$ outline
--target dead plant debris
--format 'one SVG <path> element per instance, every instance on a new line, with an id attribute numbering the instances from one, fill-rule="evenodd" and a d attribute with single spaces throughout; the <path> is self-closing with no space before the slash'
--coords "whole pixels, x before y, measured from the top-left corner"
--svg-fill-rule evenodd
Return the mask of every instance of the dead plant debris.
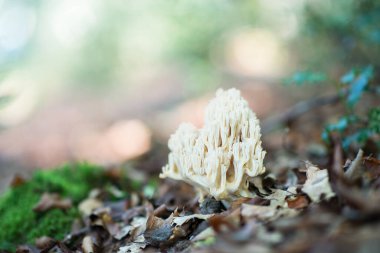
<path id="1" fill-rule="evenodd" d="M 131 192 L 124 199 L 114 200 L 103 196 L 101 190 L 96 189 L 90 193 L 88 198 L 77 204 L 83 218 L 75 222 L 72 231 L 61 241 L 53 239 L 54 233 L 37 239 L 35 245 L 23 245 L 18 247 L 17 253 L 81 252 L 85 253 L 116 252 L 120 253 L 137 252 L 261 252 L 265 253 L 276 252 L 376 252 L 380 247 L 380 161 L 372 157 L 366 157 L 361 150 L 355 159 L 338 167 L 340 157 L 332 157 L 338 161 L 331 161 L 335 165 L 324 169 L 307 162 L 297 168 L 283 168 L 276 171 L 269 171 L 261 177 L 261 181 L 252 183 L 249 189 L 260 188 L 255 190 L 261 194 L 253 198 L 240 198 L 230 202 L 224 200 L 218 201 L 211 197 L 207 198 L 200 204 L 196 193 L 188 185 L 168 180 L 161 182 L 153 197 L 147 197 L 137 191 Z M 71 201 L 53 193 L 44 193 L 34 209 L 37 213 L 53 208 L 65 209 L 71 207 Z"/>

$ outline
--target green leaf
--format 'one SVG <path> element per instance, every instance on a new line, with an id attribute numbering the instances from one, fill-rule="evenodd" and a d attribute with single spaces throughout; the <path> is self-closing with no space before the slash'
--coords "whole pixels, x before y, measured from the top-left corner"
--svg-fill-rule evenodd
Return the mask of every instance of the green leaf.
<path id="1" fill-rule="evenodd" d="M 369 112 L 368 116 L 369 122 L 368 121 L 369 129 L 371 130 L 375 133 L 380 134 L 380 107 L 376 107 L 378 108 L 372 108 Z"/>
<path id="2" fill-rule="evenodd" d="M 368 66 L 361 71 L 360 71 L 356 77 L 357 78 L 353 78 L 350 74 L 343 78 L 349 85 L 349 90 L 347 98 L 347 103 L 349 107 L 353 107 L 360 99 L 364 90 L 366 89 L 370 80 L 373 76 L 373 68 L 372 66 Z"/>
<path id="3" fill-rule="evenodd" d="M 144 196 L 148 198 L 153 198 L 153 197 L 156 192 L 158 188 L 158 181 L 154 179 L 150 179 L 147 185 L 144 186 L 143 191 Z"/>
<path id="4" fill-rule="evenodd" d="M 369 129 L 361 129 L 353 134 L 346 137 L 342 140 L 342 145 L 343 149 L 347 150 L 353 143 L 360 144 L 358 145 L 363 146 L 367 141 L 370 137 L 372 133 Z"/>
<path id="5" fill-rule="evenodd" d="M 327 78 L 325 74 L 320 72 L 304 71 L 299 71 L 295 73 L 290 77 L 286 79 L 285 80 L 285 84 L 289 84 L 287 85 L 293 84 L 301 86 L 301 85 L 310 84 L 317 84 L 322 82 L 326 80 Z"/>
<path id="6" fill-rule="evenodd" d="M 355 78 L 355 74 L 354 70 L 352 70 L 350 71 L 341 77 L 341 83 L 346 84 L 351 83 Z"/>
<path id="7" fill-rule="evenodd" d="M 329 139 L 330 133 L 335 132 L 343 133 L 348 127 L 350 124 L 354 123 L 358 120 L 357 116 L 353 115 L 347 115 L 349 116 L 344 116 L 339 119 L 336 123 L 326 125 L 321 135 L 322 140 L 326 141 L 324 142 L 329 142 Z"/>
<path id="8" fill-rule="evenodd" d="M 327 129 L 330 131 L 335 131 L 342 132 L 347 129 L 348 125 L 357 121 L 358 118 L 354 115 L 350 115 L 348 116 L 344 116 L 339 119 L 335 124 L 331 124 L 327 126 Z"/>

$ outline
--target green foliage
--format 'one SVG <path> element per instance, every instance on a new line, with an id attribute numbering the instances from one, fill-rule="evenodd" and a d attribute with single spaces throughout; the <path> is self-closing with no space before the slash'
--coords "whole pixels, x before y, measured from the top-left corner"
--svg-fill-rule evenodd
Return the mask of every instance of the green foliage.
<path id="1" fill-rule="evenodd" d="M 32 209 L 38 202 L 43 192 L 55 192 L 67 197 L 72 198 L 76 203 L 87 196 L 90 189 L 100 185 L 102 178 L 102 169 L 85 164 L 78 164 L 80 165 L 64 166 L 62 169 L 39 171 L 34 174 L 31 180 L 19 186 L 10 189 L 0 197 L 0 249 L 13 250 L 16 245 L 22 243 L 34 243 L 35 238 L 45 235 L 53 236 L 57 239 L 62 239 L 65 233 L 69 232 L 72 222 L 78 215 L 78 210 L 74 207 L 65 211 L 55 209 L 42 213 L 36 213 Z"/>
<path id="2" fill-rule="evenodd" d="M 375 107 L 377 108 L 372 108 L 369 112 L 368 119 L 369 117 L 369 129 L 375 133 L 380 134 L 380 107 Z"/>
<path id="3" fill-rule="evenodd" d="M 145 197 L 149 198 L 153 198 L 154 194 L 157 192 L 158 186 L 158 180 L 154 178 L 151 178 L 148 183 L 143 187 L 143 193 Z"/>
<path id="4" fill-rule="evenodd" d="M 348 95 L 346 101 L 346 102 L 349 107 L 353 107 L 359 100 L 361 98 L 362 94 L 368 86 L 370 80 L 372 79 L 373 75 L 373 69 L 372 65 L 362 69 L 354 69 L 349 72 L 342 77 L 341 80 L 342 83 L 348 85 Z"/>
<path id="5" fill-rule="evenodd" d="M 354 68 L 345 74 L 340 79 L 340 85 L 337 85 L 338 93 L 342 95 L 341 97 L 342 101 L 346 106 L 346 113 L 338 119 L 335 123 L 327 124 L 321 134 L 323 140 L 328 143 L 331 135 L 334 134 L 339 136 L 342 141 L 342 145 L 345 150 L 348 150 L 350 146 L 355 145 L 361 147 L 365 145 L 367 141 L 375 137 L 380 134 L 380 111 L 379 107 L 369 108 L 368 113 L 363 117 L 359 115 L 357 108 L 360 104 L 361 99 L 366 92 L 369 96 L 378 96 L 376 90 L 377 88 L 374 81 L 374 67 L 371 65 L 363 68 Z M 317 83 L 326 80 L 326 77 L 321 73 L 306 71 L 295 72 L 295 74 L 287 79 L 286 83 L 289 84 L 300 85 Z"/>
<path id="6" fill-rule="evenodd" d="M 300 35 L 291 43 L 299 58 L 300 65 L 310 69 L 317 69 L 330 76 L 332 80 L 336 80 L 340 77 L 335 75 L 343 69 L 351 69 L 348 73 L 344 74 L 339 81 L 330 81 L 330 85 L 336 85 L 337 90 L 341 97 L 341 101 L 345 106 L 345 112 L 334 123 L 326 125 L 322 135 L 323 140 L 328 142 L 332 134 L 340 138 L 344 149 L 363 147 L 370 140 L 374 141 L 378 140 L 379 130 L 379 116 L 377 108 L 370 108 L 379 105 L 372 103 L 371 98 L 378 101 L 379 90 L 378 81 L 374 74 L 380 70 L 380 62 L 378 58 L 380 51 L 380 28 L 379 24 L 380 12 L 380 2 L 369 0 L 356 1 L 352 0 L 345 1 L 309 1 L 304 5 L 303 18 L 300 28 Z M 311 83 L 309 74 L 302 72 L 293 76 L 293 84 Z M 363 101 L 363 95 L 371 100 Z M 361 68 L 356 66 L 367 66 Z"/>
<path id="7" fill-rule="evenodd" d="M 328 141 L 329 137 L 329 134 L 332 132 L 337 132 L 342 133 L 347 130 L 348 126 L 353 123 L 354 123 L 358 120 L 356 116 L 352 115 L 348 115 L 350 116 L 344 116 L 339 119 L 336 123 L 330 124 L 326 126 L 324 131 L 322 134 L 322 138 L 326 141 Z"/>
<path id="8" fill-rule="evenodd" d="M 346 151 L 351 145 L 364 146 L 367 142 L 367 141 L 380 133 L 380 110 L 378 107 L 370 108 L 367 114 L 363 117 L 359 116 L 355 110 L 363 95 L 363 93 L 374 87 L 370 87 L 372 78 L 374 78 L 372 65 L 361 69 L 353 69 L 341 77 L 341 83 L 345 85 L 342 86 L 340 92 L 346 96 L 343 96 L 343 100 L 347 107 L 348 114 L 339 118 L 339 120 L 335 123 L 327 125 L 322 133 L 322 139 L 328 143 L 331 134 L 334 133 L 338 134 L 342 140 L 342 146 Z M 376 93 L 370 92 L 374 96 L 378 95 Z"/>
<path id="9" fill-rule="evenodd" d="M 298 71 L 295 73 L 290 77 L 285 80 L 285 84 L 294 84 L 299 86 L 309 84 L 319 84 L 327 80 L 327 78 L 325 74 L 320 72 L 304 71 Z"/>

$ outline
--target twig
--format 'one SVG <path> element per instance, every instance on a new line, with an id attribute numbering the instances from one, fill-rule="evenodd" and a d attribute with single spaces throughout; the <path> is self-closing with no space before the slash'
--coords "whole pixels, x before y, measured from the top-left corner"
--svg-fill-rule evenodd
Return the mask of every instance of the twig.
<path id="1" fill-rule="evenodd" d="M 283 112 L 268 118 L 263 121 L 262 126 L 262 133 L 267 134 L 275 130 L 281 126 L 296 119 L 305 113 L 319 107 L 330 104 L 334 104 L 338 102 L 342 94 L 334 94 L 332 95 L 323 96 L 304 101 L 302 101 L 289 108 L 289 109 Z"/>

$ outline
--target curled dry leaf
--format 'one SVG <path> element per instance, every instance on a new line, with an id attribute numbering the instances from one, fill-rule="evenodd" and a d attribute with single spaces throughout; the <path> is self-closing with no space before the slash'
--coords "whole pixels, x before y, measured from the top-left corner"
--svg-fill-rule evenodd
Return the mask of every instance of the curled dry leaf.
<path id="1" fill-rule="evenodd" d="M 144 236 L 148 244 L 158 247 L 159 246 L 168 243 L 169 239 L 173 233 L 173 229 L 171 223 L 173 222 L 171 221 L 172 217 L 169 217 L 169 218 L 165 220 L 155 216 L 154 215 L 150 215 L 147 220 L 146 225 L 146 229 L 144 233 Z"/>
<path id="2" fill-rule="evenodd" d="M 344 173 L 345 177 L 351 180 L 355 180 L 360 178 L 362 175 L 364 171 L 362 166 L 363 160 L 363 150 L 360 149 L 356 157 L 350 164 L 348 168 Z"/>
<path id="3" fill-rule="evenodd" d="M 78 206 L 80 212 L 84 215 L 87 216 L 91 214 L 94 210 L 103 206 L 103 204 L 100 200 L 93 198 L 89 198 L 84 200 Z"/>
<path id="4" fill-rule="evenodd" d="M 146 231 L 147 223 L 147 218 L 145 217 L 134 217 L 131 223 L 130 223 L 132 227 L 133 227 L 131 232 L 129 233 L 131 234 L 133 238 L 139 238 L 137 237 L 144 235 L 142 234 Z"/>
<path id="5" fill-rule="evenodd" d="M 313 202 L 320 202 L 322 197 L 325 199 L 329 199 L 335 196 L 335 194 L 332 190 L 329 181 L 328 171 L 326 169 L 322 169 L 322 170 L 312 164 L 308 162 L 306 164 L 307 172 L 306 170 L 307 175 L 307 179 L 303 187 L 302 186 L 302 191 L 308 195 Z"/>
<path id="6" fill-rule="evenodd" d="M 33 211 L 40 212 L 44 212 L 48 210 L 56 208 L 64 210 L 68 209 L 72 207 L 72 203 L 71 199 L 68 198 L 62 199 L 60 195 L 56 193 L 44 193 L 38 203 L 33 207 Z"/>

